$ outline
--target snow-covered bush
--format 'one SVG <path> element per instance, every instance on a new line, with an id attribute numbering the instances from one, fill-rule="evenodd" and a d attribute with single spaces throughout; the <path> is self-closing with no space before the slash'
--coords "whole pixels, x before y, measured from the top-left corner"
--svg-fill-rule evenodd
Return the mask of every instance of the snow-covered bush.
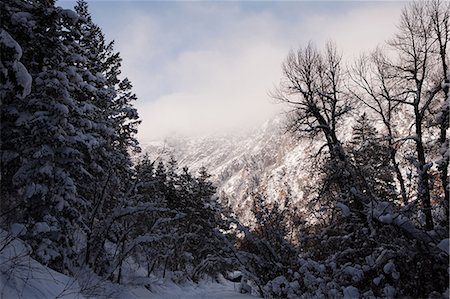
<path id="1" fill-rule="evenodd" d="M 358 297 L 368 298 L 377 297 L 387 298 L 402 297 L 426 297 L 435 292 L 442 294 L 448 289 L 448 253 L 439 249 L 440 242 L 436 245 L 435 241 L 445 237 L 445 235 L 436 235 L 435 239 L 429 239 L 430 243 L 424 243 L 415 234 L 419 235 L 424 232 L 418 229 L 412 234 L 404 229 L 394 221 L 388 224 L 381 222 L 375 223 L 375 233 L 370 235 L 366 224 L 355 219 L 341 218 L 338 223 L 324 227 L 313 246 L 309 245 L 307 250 L 298 261 L 298 268 L 293 268 L 294 274 L 288 274 L 287 279 L 283 276 L 272 279 L 265 288 L 269 297 L 279 298 L 280 289 L 276 287 L 282 281 L 284 286 L 289 286 L 283 296 L 294 293 L 291 298 L 302 297 L 306 298 L 317 297 L 353 298 Z M 407 218 L 401 217 L 403 224 L 407 223 Z M 392 217 L 397 219 L 401 216 L 396 214 Z"/>

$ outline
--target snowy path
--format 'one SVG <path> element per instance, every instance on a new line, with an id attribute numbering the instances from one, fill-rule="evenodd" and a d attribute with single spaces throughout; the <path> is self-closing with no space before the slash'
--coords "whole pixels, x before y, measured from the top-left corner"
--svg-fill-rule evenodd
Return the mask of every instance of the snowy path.
<path id="1" fill-rule="evenodd" d="M 237 289 L 237 285 L 228 282 L 224 283 L 201 283 L 198 285 L 181 286 L 173 284 L 169 285 L 164 285 L 154 288 L 152 294 L 149 298 L 147 289 L 144 294 L 140 293 L 138 289 L 130 290 L 130 292 L 134 297 L 138 298 L 161 299 L 168 299 L 166 298 L 175 299 L 254 299 L 259 297 L 252 296 L 248 294 L 240 294 Z"/>
<path id="2" fill-rule="evenodd" d="M 30 257 L 28 248 L 21 240 L 11 237 L 4 231 L 0 229 L 0 298 L 41 299 L 57 298 L 62 299 L 83 299 L 83 289 L 92 284 L 98 279 L 93 276 L 87 276 L 84 280 L 80 281 L 50 269 Z M 252 299 L 259 298 L 246 294 L 239 294 L 238 285 L 222 278 L 220 283 L 213 281 L 202 281 L 198 284 L 188 283 L 180 286 L 170 281 L 156 282 L 152 285 L 152 291 L 140 286 L 122 285 L 113 284 L 107 281 L 100 283 L 91 291 L 98 292 L 98 296 L 92 297 L 111 297 L 123 299 Z"/>

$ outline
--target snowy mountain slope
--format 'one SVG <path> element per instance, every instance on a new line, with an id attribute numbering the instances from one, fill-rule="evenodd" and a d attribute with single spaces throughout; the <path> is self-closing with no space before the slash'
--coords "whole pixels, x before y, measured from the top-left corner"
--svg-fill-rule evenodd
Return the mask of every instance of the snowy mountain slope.
<path id="1" fill-rule="evenodd" d="M 293 202 L 297 202 L 301 200 L 308 174 L 305 170 L 308 142 L 300 142 L 284 132 L 282 122 L 279 117 L 265 123 L 262 127 L 237 134 L 231 135 L 211 136 L 197 139 L 175 138 L 168 139 L 163 142 L 154 142 L 143 146 L 145 151 L 154 159 L 159 158 L 167 159 L 172 154 L 181 166 L 188 166 L 193 172 L 204 166 L 212 175 L 222 199 L 226 197 L 233 209 L 244 223 L 251 219 L 251 194 L 255 192 L 265 193 L 269 202 L 277 201 L 282 206 L 286 197 L 290 197 Z"/>

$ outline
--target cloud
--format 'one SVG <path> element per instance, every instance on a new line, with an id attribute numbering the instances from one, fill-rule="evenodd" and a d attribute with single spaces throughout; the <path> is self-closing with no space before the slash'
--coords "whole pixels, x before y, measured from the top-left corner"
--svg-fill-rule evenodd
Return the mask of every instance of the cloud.
<path id="1" fill-rule="evenodd" d="M 305 20 L 303 28 L 304 28 L 308 38 L 323 44 L 327 40 L 331 39 L 335 41 L 348 59 L 359 56 L 362 51 L 371 51 L 378 45 L 391 38 L 396 29 L 404 3 L 400 2 L 384 3 L 369 3 L 361 3 L 357 8 L 350 10 L 345 13 L 336 15 L 321 15 L 312 17 Z"/>
<path id="2" fill-rule="evenodd" d="M 327 39 L 333 39 L 348 57 L 356 56 L 361 50 L 370 50 L 395 32 L 395 24 L 398 19 L 401 6 L 397 3 L 358 3 L 343 12 L 312 13 L 297 19 L 293 18 L 285 19 L 279 14 L 266 9 L 250 11 L 242 9 L 238 3 L 178 3 L 172 5 L 171 14 L 129 9 L 125 15 L 128 23 L 120 28 L 114 37 L 124 60 L 124 73 L 133 81 L 139 100 L 137 104 L 143 122 L 140 128 L 139 139 L 143 141 L 158 139 L 175 132 L 188 135 L 199 135 L 245 127 L 262 122 L 281 110 L 282 106 L 274 104 L 268 94 L 281 79 L 281 64 L 289 50 L 312 40 L 320 47 Z M 293 8 L 291 3 L 286 9 Z"/>
<path id="3" fill-rule="evenodd" d="M 144 134 L 160 137 L 169 132 L 179 132 L 185 134 L 203 134 L 221 130 L 235 129 L 237 127 L 245 127 L 270 118 L 275 110 L 267 94 L 269 89 L 278 79 L 280 75 L 280 59 L 285 55 L 284 51 L 270 45 L 253 45 L 231 44 L 222 51 L 215 49 L 184 52 L 173 62 L 168 65 L 166 70 L 168 78 L 175 80 L 179 91 L 163 95 L 154 100 L 147 103 L 140 109 L 143 121 Z"/>

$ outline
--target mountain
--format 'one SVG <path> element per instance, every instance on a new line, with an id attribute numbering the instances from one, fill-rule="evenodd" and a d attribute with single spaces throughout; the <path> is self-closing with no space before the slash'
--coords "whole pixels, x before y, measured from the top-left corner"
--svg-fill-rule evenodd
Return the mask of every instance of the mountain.
<path id="1" fill-rule="evenodd" d="M 308 179 L 306 155 L 309 146 L 307 142 L 301 142 L 289 134 L 284 132 L 283 121 L 278 117 L 265 123 L 261 127 L 234 134 L 217 135 L 199 138 L 172 137 L 160 142 L 153 142 L 144 145 L 144 150 L 153 159 L 167 159 L 172 155 L 178 162 L 180 167 L 188 166 L 190 170 L 195 172 L 202 166 L 206 167 L 217 187 L 221 199 L 229 204 L 238 217 L 245 223 L 249 224 L 252 218 L 251 209 L 252 202 L 251 197 L 255 192 L 264 194 L 269 204 L 277 201 L 282 208 L 287 197 L 294 202 L 300 202 Z"/>

